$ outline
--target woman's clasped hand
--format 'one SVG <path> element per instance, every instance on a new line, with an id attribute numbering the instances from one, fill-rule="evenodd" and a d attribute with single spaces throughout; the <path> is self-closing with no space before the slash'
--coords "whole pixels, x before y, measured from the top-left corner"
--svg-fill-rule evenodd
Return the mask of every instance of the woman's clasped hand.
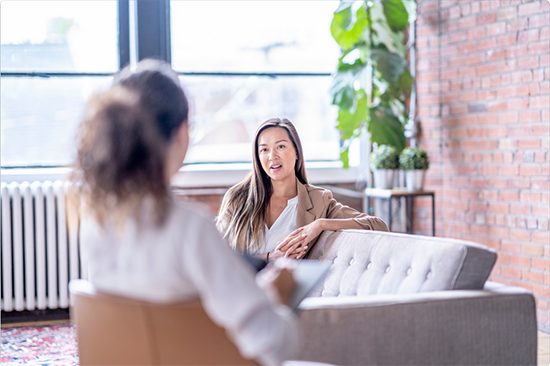
<path id="1" fill-rule="evenodd" d="M 284 258 L 301 259 L 306 255 L 309 248 L 309 244 L 323 232 L 322 225 L 323 219 L 318 219 L 318 220 L 297 229 L 291 233 L 278 243 L 274 251 L 282 253 Z"/>

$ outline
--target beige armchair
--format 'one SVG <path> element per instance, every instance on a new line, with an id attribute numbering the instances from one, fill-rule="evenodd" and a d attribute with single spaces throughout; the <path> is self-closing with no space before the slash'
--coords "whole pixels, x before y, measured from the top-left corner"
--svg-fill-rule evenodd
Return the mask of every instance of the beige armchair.
<path id="1" fill-rule="evenodd" d="M 244 359 L 236 347 L 228 338 L 224 329 L 213 323 L 203 309 L 199 300 L 172 304 L 155 304 L 98 292 L 90 282 L 83 280 L 74 280 L 69 285 L 72 298 L 71 319 L 76 328 L 80 365 L 84 366 L 89 365 L 256 365 L 256 361 Z"/>

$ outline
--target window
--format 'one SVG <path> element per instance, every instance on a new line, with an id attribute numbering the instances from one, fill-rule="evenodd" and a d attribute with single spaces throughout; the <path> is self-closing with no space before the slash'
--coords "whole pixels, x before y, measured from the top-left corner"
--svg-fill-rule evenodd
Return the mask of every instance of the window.
<path id="1" fill-rule="evenodd" d="M 1 65 L 2 69 L 1 90 L 1 154 L 2 167 L 41 166 L 57 166 L 68 165 L 74 157 L 74 135 L 80 119 L 83 105 L 93 91 L 107 86 L 111 79 L 109 75 L 117 70 L 119 61 L 117 41 L 118 37 L 117 1 L 80 1 L 76 2 L 58 1 L 3 1 L 1 5 Z"/>
<path id="2" fill-rule="evenodd" d="M 319 73 L 330 74 L 336 68 L 340 50 L 330 33 L 330 26 L 334 11 L 338 5 L 339 1 L 264 1 L 171 1 L 172 57 L 173 67 L 177 70 L 185 72 L 199 72 L 286 73 Z"/>
<path id="3" fill-rule="evenodd" d="M 1 6 L 1 51 L 2 71 L 21 72 L 83 72 L 112 73 L 118 69 L 117 26 L 117 1 L 80 1 L 76 2 L 58 1 L 4 1 Z"/>
<path id="4" fill-rule="evenodd" d="M 335 124 L 337 109 L 330 104 L 329 87 L 340 51 L 330 34 L 330 23 L 337 1 L 135 1 L 111 1 L 5 1 L 1 3 L 2 168 L 67 166 L 74 158 L 74 137 L 85 102 L 93 92 L 107 87 L 112 79 L 112 74 L 128 63 L 131 51 L 129 38 L 135 37 L 135 58 L 159 57 L 170 61 L 179 74 L 191 102 L 192 144 L 187 160 L 191 164 L 246 162 L 251 161 L 251 140 L 259 124 L 270 117 L 288 117 L 297 127 L 304 146 L 305 158 L 310 161 L 337 162 L 339 158 L 339 139 Z M 130 27 L 135 18 L 135 32 L 133 36 Z"/>
<path id="5" fill-rule="evenodd" d="M 287 117 L 296 125 L 304 147 L 305 159 L 312 161 L 333 161 L 339 159 L 339 139 L 335 124 L 337 110 L 331 106 L 329 93 L 330 73 L 335 70 L 340 50 L 330 35 L 330 21 L 339 1 L 171 1 L 171 16 L 172 63 L 175 70 L 182 73 L 182 82 L 191 98 L 194 127 L 192 145 L 187 158 L 187 163 L 212 162 L 251 162 L 251 142 L 259 124 L 270 117 Z"/>

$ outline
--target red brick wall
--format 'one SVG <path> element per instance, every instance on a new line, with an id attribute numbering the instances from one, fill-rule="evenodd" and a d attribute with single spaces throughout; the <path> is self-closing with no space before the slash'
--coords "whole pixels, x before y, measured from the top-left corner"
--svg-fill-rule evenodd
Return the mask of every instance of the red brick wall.
<path id="1" fill-rule="evenodd" d="M 463 1 L 449 0 L 418 0 L 417 41 L 417 85 L 420 126 L 419 145 L 428 151 L 432 163 L 427 175 L 427 188 L 436 190 L 437 236 L 460 238 L 484 244 L 498 251 L 498 260 L 489 280 L 522 287 L 533 292 L 537 300 L 539 329 L 550 331 L 548 308 L 550 297 L 549 179 L 550 71 L 550 5 L 548 1 L 494 0 Z M 429 208 L 422 205 L 416 209 L 417 231 L 428 234 L 429 226 L 423 218 L 429 216 Z"/>

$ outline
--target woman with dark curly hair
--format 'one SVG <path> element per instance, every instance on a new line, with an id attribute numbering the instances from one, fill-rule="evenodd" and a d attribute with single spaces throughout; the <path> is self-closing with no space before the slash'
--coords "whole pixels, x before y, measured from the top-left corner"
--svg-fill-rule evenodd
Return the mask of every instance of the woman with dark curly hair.
<path id="1" fill-rule="evenodd" d="M 177 76 L 167 64 L 150 60 L 140 62 L 134 70 L 127 68 L 117 75 L 111 88 L 91 99 L 79 131 L 78 154 L 72 179 L 78 198 L 82 200 L 84 217 L 81 226 L 81 240 L 84 260 L 88 263 L 89 280 L 102 291 L 153 302 L 173 302 L 200 298 L 206 311 L 213 321 L 226 329 L 243 356 L 268 364 L 278 364 L 291 355 L 298 341 L 296 320 L 290 309 L 282 304 L 288 304 L 295 283 L 289 270 L 273 270 L 275 274 L 265 278 L 267 294 L 255 283 L 255 271 L 224 242 L 211 220 L 189 208 L 175 202 L 170 192 L 169 180 L 182 165 L 189 144 L 188 103 Z"/>

